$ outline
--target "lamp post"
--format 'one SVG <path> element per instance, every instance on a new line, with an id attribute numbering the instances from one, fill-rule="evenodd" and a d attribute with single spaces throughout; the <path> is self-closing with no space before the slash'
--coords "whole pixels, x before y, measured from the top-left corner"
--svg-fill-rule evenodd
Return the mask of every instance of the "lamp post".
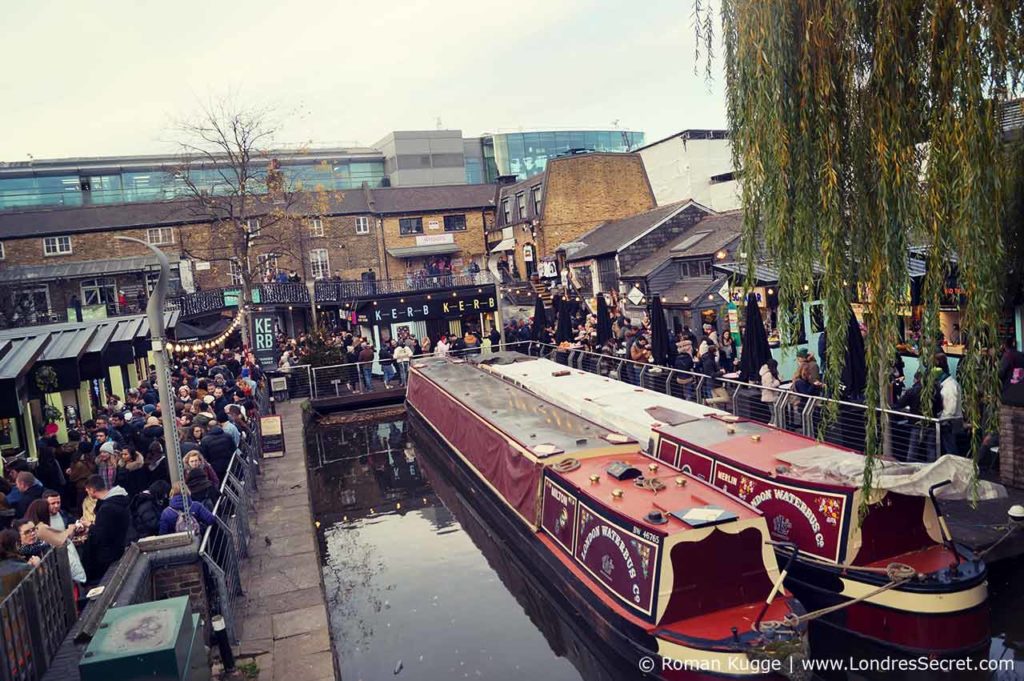
<path id="1" fill-rule="evenodd" d="M 166 348 L 164 317 L 163 313 L 170 274 L 169 262 L 165 254 L 158 248 L 142 240 L 130 237 L 118 236 L 118 240 L 142 244 L 154 252 L 160 267 L 160 275 L 148 300 L 147 313 L 157 378 L 157 386 L 160 403 L 166 456 L 171 484 L 184 483 L 184 471 L 174 414 L 174 402 L 171 393 L 169 360 Z M 190 508 L 190 496 L 182 484 L 183 509 Z"/>

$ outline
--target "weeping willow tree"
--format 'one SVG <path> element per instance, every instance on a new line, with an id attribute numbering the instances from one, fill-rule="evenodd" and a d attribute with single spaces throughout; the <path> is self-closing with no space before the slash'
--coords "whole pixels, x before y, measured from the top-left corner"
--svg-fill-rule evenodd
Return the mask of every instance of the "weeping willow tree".
<path id="1" fill-rule="evenodd" d="M 1004 252 L 1000 227 L 1007 183 L 997 108 L 1019 86 L 1024 48 L 1024 5 L 1018 0 L 721 0 L 717 8 L 695 0 L 698 45 L 711 47 L 711 12 L 721 12 L 729 121 L 736 167 L 743 170 L 744 244 L 751 282 L 756 257 L 768 257 L 778 264 L 780 324 L 785 338 L 793 341 L 802 304 L 814 290 L 823 301 L 828 339 L 825 382 L 831 396 L 838 397 L 847 344 L 847 325 L 854 296 L 867 301 L 867 404 L 886 407 L 887 379 L 898 341 L 900 315 L 910 303 L 907 257 L 909 245 L 927 245 L 928 261 L 923 290 L 921 360 L 929 391 L 935 389 L 933 349 L 939 337 L 938 309 L 950 262 L 955 262 L 965 301 L 960 322 L 968 341 L 957 375 L 962 387 L 965 426 L 972 431 L 975 462 L 981 436 L 998 428 L 997 324 L 1002 308 Z M 884 446 L 883 413 L 867 410 L 864 500 L 871 498 L 872 475 Z M 836 418 L 835 407 L 823 417 L 824 428 Z"/>

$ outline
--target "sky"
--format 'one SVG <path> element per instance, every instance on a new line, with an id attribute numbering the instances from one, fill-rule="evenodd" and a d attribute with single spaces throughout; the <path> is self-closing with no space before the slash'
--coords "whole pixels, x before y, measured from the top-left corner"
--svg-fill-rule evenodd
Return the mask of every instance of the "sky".
<path id="1" fill-rule="evenodd" d="M 465 135 L 536 128 L 624 128 L 643 131 L 650 142 L 683 129 L 726 127 L 721 62 L 710 86 L 695 70 L 692 0 L 518 0 L 509 4 L 479 0 L 309 0 L 300 3 L 275 1 L 105 0 L 101 3 L 37 0 L 29 3 L 5 2 L 0 44 L 0 161 L 86 156 L 175 152 L 176 124 L 196 117 L 211 102 L 230 101 L 233 106 L 269 108 L 277 125 L 276 143 L 320 146 L 370 145 L 392 130 L 461 129 Z"/>

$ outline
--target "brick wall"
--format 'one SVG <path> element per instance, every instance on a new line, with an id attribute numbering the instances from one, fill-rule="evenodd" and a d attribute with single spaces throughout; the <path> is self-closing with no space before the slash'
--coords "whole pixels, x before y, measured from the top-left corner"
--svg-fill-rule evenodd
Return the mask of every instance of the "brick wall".
<path id="1" fill-rule="evenodd" d="M 210 617 L 209 599 L 205 584 L 203 564 L 196 556 L 196 562 L 190 564 L 154 567 L 151 574 L 152 592 L 152 600 L 156 601 L 168 598 L 182 596 L 188 596 L 192 613 L 199 613 L 204 623 L 209 627 Z"/>
<path id="2" fill-rule="evenodd" d="M 475 258 L 483 270 L 483 257 L 486 253 L 485 240 L 485 225 L 493 222 L 493 209 L 469 209 L 435 213 L 414 214 L 399 216 L 387 216 L 383 218 L 383 239 L 385 248 L 404 248 L 417 246 L 417 237 L 427 237 L 439 235 L 451 235 L 455 244 L 460 247 L 460 251 L 450 255 L 453 260 L 461 258 L 464 266 L 468 266 L 471 260 Z M 420 257 L 402 259 L 386 254 L 387 265 L 385 273 L 378 270 L 378 278 L 399 278 L 405 275 L 407 267 L 418 269 L 423 265 L 424 258 Z M 400 218 L 418 218 L 422 220 L 423 234 L 402 235 L 400 229 Z M 462 231 L 445 232 L 444 227 L 444 215 L 465 215 L 466 229 Z"/>
<path id="3" fill-rule="evenodd" d="M 1024 487 L 1024 408 L 1005 405 L 1000 406 L 1000 428 L 999 432 L 1000 450 L 1000 479 L 1003 484 L 1019 488 Z"/>
<path id="4" fill-rule="evenodd" d="M 554 159 L 548 163 L 546 173 L 543 218 L 538 236 L 540 256 L 552 255 L 557 247 L 565 243 L 578 240 L 582 235 L 605 221 L 631 216 L 654 208 L 656 204 L 640 157 L 635 154 L 590 154 Z"/>

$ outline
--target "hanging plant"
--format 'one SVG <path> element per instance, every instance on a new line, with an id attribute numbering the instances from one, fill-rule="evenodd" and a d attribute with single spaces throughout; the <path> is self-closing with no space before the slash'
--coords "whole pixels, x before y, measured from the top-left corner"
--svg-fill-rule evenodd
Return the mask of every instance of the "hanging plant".
<path id="1" fill-rule="evenodd" d="M 47 423 L 55 423 L 63 420 L 63 415 L 61 410 L 49 403 L 49 394 L 57 390 L 59 386 L 59 380 L 56 372 L 51 365 L 42 365 L 35 370 L 34 377 L 35 385 L 43 395 L 42 412 L 42 418 Z"/>
<path id="2" fill-rule="evenodd" d="M 939 341 L 938 308 L 949 262 L 955 261 L 965 299 L 960 324 L 967 332 L 966 349 L 956 375 L 962 387 L 964 424 L 973 434 L 971 451 L 976 460 L 982 435 L 998 430 L 997 325 L 1003 303 L 1003 246 L 1001 229 L 1006 167 L 998 115 L 1001 98 L 1020 86 L 1024 56 L 1024 28 L 1018 0 L 922 0 L 913 4 L 862 0 L 721 0 L 727 102 L 735 168 L 743 170 L 744 252 L 774 261 L 779 270 L 779 313 L 784 342 L 794 343 L 798 316 L 817 279 L 825 313 L 828 344 L 825 381 L 830 397 L 839 397 L 852 291 L 866 290 L 867 406 L 864 500 L 872 498 L 873 470 L 887 446 L 882 412 L 903 309 L 908 305 L 907 251 L 912 244 L 928 247 L 928 272 L 923 287 L 922 369 L 925 373 L 926 405 L 936 387 L 933 352 Z M 698 45 L 711 46 L 708 0 L 694 0 Z M 824 414 L 822 428 L 828 428 L 838 413 L 834 404 Z M 757 257 L 750 257 L 747 281 L 751 281 Z"/>

